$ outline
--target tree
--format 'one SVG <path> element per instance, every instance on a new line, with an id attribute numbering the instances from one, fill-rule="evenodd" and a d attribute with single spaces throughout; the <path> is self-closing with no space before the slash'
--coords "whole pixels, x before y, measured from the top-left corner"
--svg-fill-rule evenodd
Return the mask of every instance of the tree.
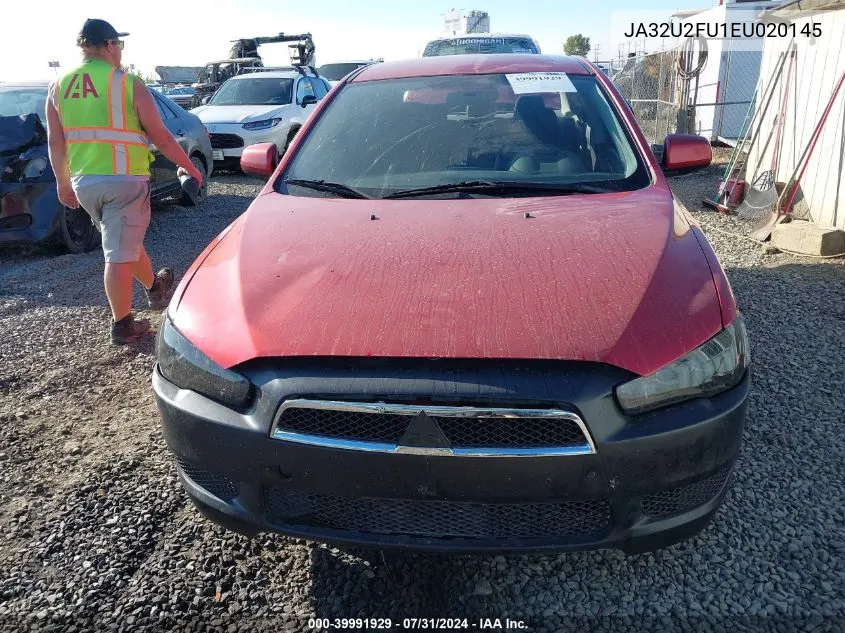
<path id="1" fill-rule="evenodd" d="M 578 34 L 569 36 L 564 44 L 564 52 L 568 55 L 586 57 L 591 48 L 589 37 L 585 37 L 581 34 Z"/>

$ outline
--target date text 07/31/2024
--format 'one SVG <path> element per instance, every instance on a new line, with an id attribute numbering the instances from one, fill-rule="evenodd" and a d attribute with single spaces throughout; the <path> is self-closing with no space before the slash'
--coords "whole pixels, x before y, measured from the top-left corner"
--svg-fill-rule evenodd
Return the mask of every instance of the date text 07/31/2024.
<path id="1" fill-rule="evenodd" d="M 313 630 L 381 630 L 388 631 L 401 630 L 526 630 L 527 626 L 523 620 L 512 620 L 508 618 L 480 618 L 476 619 L 462 618 L 404 618 L 400 620 L 393 620 L 389 618 L 314 618 L 308 620 L 308 629 Z"/>

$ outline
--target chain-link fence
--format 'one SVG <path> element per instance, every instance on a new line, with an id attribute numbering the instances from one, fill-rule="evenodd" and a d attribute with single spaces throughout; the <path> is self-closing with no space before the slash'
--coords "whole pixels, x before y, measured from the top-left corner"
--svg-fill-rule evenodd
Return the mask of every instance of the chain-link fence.
<path id="1" fill-rule="evenodd" d="M 733 50 L 729 41 L 711 40 L 703 44 L 697 43 L 649 54 L 641 54 L 606 64 L 610 69 L 610 76 L 619 90 L 629 103 L 649 142 L 661 144 L 667 134 L 678 132 L 699 134 L 715 142 L 723 142 L 733 146 L 741 135 L 745 119 L 758 81 L 761 57 L 759 51 L 743 49 Z"/>
<path id="2" fill-rule="evenodd" d="M 677 63 L 677 51 L 672 50 L 626 58 L 621 65 L 617 62 L 615 71 L 611 76 L 618 89 L 630 105 L 649 143 L 662 143 L 666 135 L 676 131 L 678 123 L 678 103 L 677 86 L 678 82 Z"/>

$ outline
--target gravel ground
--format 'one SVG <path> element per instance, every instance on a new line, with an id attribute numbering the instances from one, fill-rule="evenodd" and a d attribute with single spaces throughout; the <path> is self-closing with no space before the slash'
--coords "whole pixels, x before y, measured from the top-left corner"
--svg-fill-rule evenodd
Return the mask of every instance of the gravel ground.
<path id="1" fill-rule="evenodd" d="M 247 539 L 227 533 L 201 518 L 184 496 L 161 436 L 149 376 L 153 363 L 151 340 L 139 349 L 113 350 L 106 345 L 108 314 L 101 288 L 101 254 L 60 255 L 41 249 L 0 250 L 0 630 L 85 631 L 94 630 L 275 631 L 307 629 L 307 617 L 481 617 L 523 619 L 532 630 L 841 630 L 845 624 L 845 493 L 843 487 L 845 385 L 845 268 L 842 261 L 822 261 L 764 252 L 755 244 L 714 230 L 747 230 L 740 222 L 702 210 L 699 201 L 714 190 L 720 169 L 676 179 L 672 186 L 708 234 L 729 276 L 750 328 L 755 375 L 744 447 L 730 495 L 713 524 L 695 539 L 658 553 L 628 557 L 613 551 L 548 556 L 462 557 L 347 551 L 275 536 Z M 156 209 L 146 243 L 155 263 L 184 271 L 209 240 L 246 208 L 260 184 L 243 176 L 220 176 L 211 185 L 211 199 L 198 211 L 169 206 Z"/>

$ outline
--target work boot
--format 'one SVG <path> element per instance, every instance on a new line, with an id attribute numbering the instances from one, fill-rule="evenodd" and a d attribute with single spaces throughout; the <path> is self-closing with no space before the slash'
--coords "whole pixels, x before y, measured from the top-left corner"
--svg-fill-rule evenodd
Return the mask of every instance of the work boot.
<path id="1" fill-rule="evenodd" d="M 131 313 L 119 321 L 112 321 L 111 332 L 111 341 L 112 345 L 124 345 L 138 340 L 150 331 L 150 322 L 144 319 L 136 321 Z"/>
<path id="2" fill-rule="evenodd" d="M 145 289 L 148 302 L 150 307 L 157 310 L 164 309 L 167 305 L 171 297 L 171 292 L 174 281 L 174 274 L 172 268 L 164 267 L 156 273 L 154 284 L 150 289 Z"/>

